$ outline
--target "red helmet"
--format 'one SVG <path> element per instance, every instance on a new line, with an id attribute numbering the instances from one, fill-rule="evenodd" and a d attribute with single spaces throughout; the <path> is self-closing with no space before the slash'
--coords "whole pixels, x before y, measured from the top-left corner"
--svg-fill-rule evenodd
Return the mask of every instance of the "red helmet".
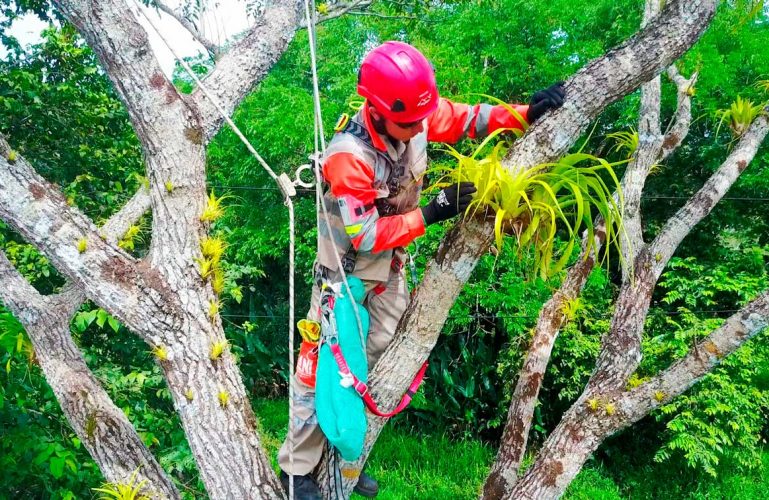
<path id="1" fill-rule="evenodd" d="M 430 63 L 421 52 L 411 45 L 402 42 L 388 41 L 372 50 L 364 59 L 359 71 L 357 92 L 366 99 L 386 118 L 394 122 L 405 123 L 420 121 L 428 116 L 438 108 L 439 96 L 434 72 Z"/>

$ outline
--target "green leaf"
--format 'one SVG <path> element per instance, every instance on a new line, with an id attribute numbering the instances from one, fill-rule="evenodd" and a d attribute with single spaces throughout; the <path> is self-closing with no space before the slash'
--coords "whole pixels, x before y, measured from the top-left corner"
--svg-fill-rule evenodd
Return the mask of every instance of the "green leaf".
<path id="1" fill-rule="evenodd" d="M 54 478 L 59 479 L 63 474 L 65 463 L 65 459 L 61 457 L 53 457 L 50 461 L 50 471 Z"/>
<path id="2" fill-rule="evenodd" d="M 99 327 L 99 328 L 103 328 L 107 320 L 109 315 L 108 314 L 104 309 L 98 309 L 97 311 L 96 318 L 96 322 Z"/>
<path id="3" fill-rule="evenodd" d="M 55 447 L 50 444 L 45 448 L 34 458 L 32 463 L 35 465 L 39 465 L 47 460 L 54 453 Z"/>

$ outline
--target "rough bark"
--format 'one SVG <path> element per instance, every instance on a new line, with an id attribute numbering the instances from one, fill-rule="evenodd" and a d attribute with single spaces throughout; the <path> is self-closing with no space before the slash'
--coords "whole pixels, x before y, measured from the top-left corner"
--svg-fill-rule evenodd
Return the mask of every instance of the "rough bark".
<path id="1" fill-rule="evenodd" d="M 177 324 L 178 302 L 170 300 L 167 285 L 152 271 L 118 248 L 110 245 L 101 238 L 95 225 L 76 208 L 68 206 L 64 197 L 57 188 L 35 173 L 22 156 L 12 163 L 7 158 L 8 144 L 0 137 L 0 217 L 49 258 L 55 267 L 71 281 L 83 289 L 87 296 L 122 322 L 138 332 L 149 342 L 160 340 L 156 333 Z M 82 253 L 78 246 L 85 241 Z"/>
<path id="2" fill-rule="evenodd" d="M 569 410 L 539 453 L 536 462 L 520 480 L 507 498 L 524 499 L 546 499 L 559 497 L 580 469 L 584 462 L 606 437 L 636 422 L 660 405 L 681 394 L 713 369 L 719 362 L 769 325 L 769 292 L 765 292 L 734 315 L 691 350 L 688 355 L 676 362 L 656 377 L 631 391 L 623 392 L 601 401 L 603 406 L 593 412 L 588 408 L 584 396 Z M 604 410 L 607 403 L 613 404 L 616 409 L 611 415 Z"/>
<path id="3" fill-rule="evenodd" d="M 70 319 L 83 300 L 76 288 L 52 297 L 41 296 L 13 267 L 4 254 L 0 251 L 0 298 L 23 325 L 33 344 L 35 356 L 68 421 L 109 482 L 127 482 L 133 473 L 137 471 L 137 482 L 148 481 L 144 493 L 163 498 L 181 498 L 178 491 L 144 444 L 123 412 L 115 405 L 87 366 L 81 353 L 71 338 L 69 328 Z"/>
<path id="4" fill-rule="evenodd" d="M 667 71 L 668 77 L 677 85 L 677 108 L 672 122 L 665 134 L 662 145 L 662 150 L 660 161 L 664 161 L 682 142 L 688 134 L 691 122 L 691 99 L 698 76 L 697 72 L 693 73 L 689 79 L 684 78 L 678 71 L 675 66 L 670 66 Z"/>
<path id="5" fill-rule="evenodd" d="M 525 136 L 514 144 L 504 162 L 508 168 L 519 168 L 553 160 L 564 153 L 574 142 L 592 119 L 605 107 L 656 75 L 678 58 L 698 39 L 715 14 L 716 0 L 685 1 L 673 0 L 666 5 L 661 14 L 636 35 L 604 56 L 591 62 L 565 83 L 566 99 L 563 107 L 547 114 L 531 127 Z M 399 399 L 430 352 L 417 349 L 418 344 L 432 348 L 450 308 L 478 260 L 487 247 L 491 229 L 474 222 L 460 226 L 450 233 L 441 246 L 453 245 L 466 251 L 447 256 L 444 250 L 427 269 L 461 269 L 460 274 L 448 273 L 435 282 L 424 280 L 401 322 L 394 340 L 375 367 L 371 376 L 373 389 L 379 400 L 391 404 Z M 359 470 L 384 423 L 381 419 L 370 417 L 366 450 L 357 464 L 343 464 L 352 471 L 345 481 L 345 491 L 349 494 L 357 479 L 354 471 Z M 426 339 L 418 338 L 416 332 L 427 332 Z M 321 477 L 327 477 L 327 471 L 321 471 Z"/>

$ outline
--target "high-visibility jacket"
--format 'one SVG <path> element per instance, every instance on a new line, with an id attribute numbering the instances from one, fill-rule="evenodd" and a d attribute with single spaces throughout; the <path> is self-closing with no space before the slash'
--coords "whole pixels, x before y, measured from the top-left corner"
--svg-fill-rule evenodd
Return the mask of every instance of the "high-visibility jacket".
<path id="1" fill-rule="evenodd" d="M 322 197 L 330 219 L 330 231 L 320 213 L 318 263 L 332 270 L 338 269 L 334 251 L 341 257 L 356 252 L 354 274 L 364 280 L 384 281 L 388 279 L 393 255 L 402 259 L 402 249 L 425 232 L 425 225 L 418 205 L 427 163 L 427 142 L 455 143 L 464 137 L 481 138 L 500 128 L 523 128 L 517 119 L 502 106 L 458 104 L 442 98 L 437 110 L 425 120 L 424 130 L 406 143 L 393 140 L 376 132 L 372 124 L 367 104 L 351 118 L 346 127 L 337 133 L 330 142 L 323 158 L 322 174 L 329 187 Z M 513 106 L 521 117 L 527 119 L 528 106 Z"/>

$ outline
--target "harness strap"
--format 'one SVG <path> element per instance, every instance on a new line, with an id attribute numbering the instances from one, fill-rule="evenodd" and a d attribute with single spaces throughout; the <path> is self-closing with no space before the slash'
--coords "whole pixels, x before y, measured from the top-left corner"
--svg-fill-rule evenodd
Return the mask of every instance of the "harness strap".
<path id="1" fill-rule="evenodd" d="M 370 412 L 380 417 L 386 418 L 390 418 L 401 412 L 409 405 L 420 386 L 423 380 L 428 364 L 427 360 L 422 366 L 396 408 L 391 412 L 382 412 L 369 393 L 367 384 L 359 380 L 350 370 L 346 362 L 338 343 L 328 344 L 339 367 L 339 372 L 342 377 L 342 385 L 353 387 L 363 400 Z"/>

